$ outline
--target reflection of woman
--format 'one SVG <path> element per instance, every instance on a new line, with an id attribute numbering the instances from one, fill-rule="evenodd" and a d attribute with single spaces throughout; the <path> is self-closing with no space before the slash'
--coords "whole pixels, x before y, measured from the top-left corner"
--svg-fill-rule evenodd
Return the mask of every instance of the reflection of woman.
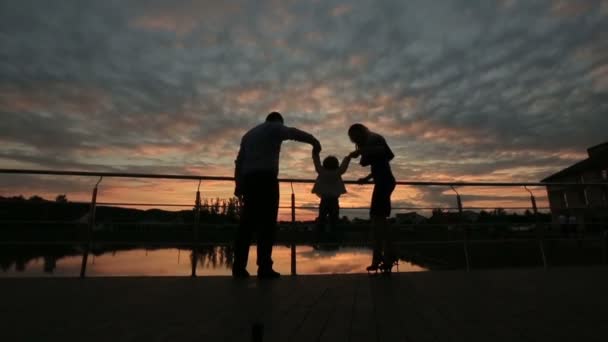
<path id="1" fill-rule="evenodd" d="M 350 127 L 348 134 L 352 142 L 356 144 L 357 149 L 352 156 L 356 157 L 361 156 L 360 165 L 371 167 L 371 173 L 366 177 L 359 179 L 360 183 L 366 183 L 373 179 L 374 187 L 371 203 L 370 214 L 374 242 L 372 263 L 366 270 L 371 271 L 377 271 L 390 272 L 396 260 L 391 244 L 390 228 L 386 222 L 391 212 L 391 195 L 395 188 L 396 182 L 391 170 L 390 162 L 395 156 L 383 137 L 371 131 L 365 126 L 361 124 L 355 124 Z"/>

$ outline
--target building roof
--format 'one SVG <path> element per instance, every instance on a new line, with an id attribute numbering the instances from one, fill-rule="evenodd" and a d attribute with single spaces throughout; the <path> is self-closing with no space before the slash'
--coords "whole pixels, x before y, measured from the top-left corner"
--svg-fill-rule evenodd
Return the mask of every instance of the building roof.
<path id="1" fill-rule="evenodd" d="M 593 168 L 594 161 L 588 158 L 558 172 L 542 180 L 541 182 L 546 183 L 559 181 L 561 179 L 567 177 L 579 175 L 585 171 Z"/>
<path id="2" fill-rule="evenodd" d="M 608 142 L 587 149 L 588 150 L 589 158 L 579 162 L 548 177 L 542 180 L 543 183 L 558 182 L 564 178 L 574 176 L 579 176 L 586 171 L 593 170 L 599 170 L 608 167 L 608 158 L 606 155 L 606 151 L 608 151 Z"/>

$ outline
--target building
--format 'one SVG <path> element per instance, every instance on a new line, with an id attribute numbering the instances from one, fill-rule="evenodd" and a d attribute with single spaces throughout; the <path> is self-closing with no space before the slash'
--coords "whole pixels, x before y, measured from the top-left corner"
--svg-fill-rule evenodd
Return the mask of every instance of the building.
<path id="1" fill-rule="evenodd" d="M 608 222 L 608 142 L 588 149 L 588 158 L 550 176 L 542 180 L 543 183 L 552 183 L 547 188 L 549 202 L 554 223 L 563 222 L 567 219 L 571 222 L 576 222 L 579 227 L 586 227 L 590 230 L 600 225 Z M 563 186 L 558 183 L 606 183 L 606 185 L 585 187 L 581 186 Z"/>

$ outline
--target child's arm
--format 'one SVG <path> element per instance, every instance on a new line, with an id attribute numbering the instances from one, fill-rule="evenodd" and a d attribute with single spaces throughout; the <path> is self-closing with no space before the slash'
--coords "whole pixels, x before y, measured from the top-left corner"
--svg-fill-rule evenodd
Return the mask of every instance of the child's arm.
<path id="1" fill-rule="evenodd" d="M 349 155 L 345 157 L 340 165 L 339 169 L 339 173 L 340 175 L 344 174 L 347 170 L 350 162 L 351 160 L 351 156 Z"/>
<path id="2" fill-rule="evenodd" d="M 314 151 L 313 150 L 312 157 L 315 168 L 316 173 L 320 173 L 322 169 L 322 167 L 320 159 L 320 155 L 318 152 Z"/>

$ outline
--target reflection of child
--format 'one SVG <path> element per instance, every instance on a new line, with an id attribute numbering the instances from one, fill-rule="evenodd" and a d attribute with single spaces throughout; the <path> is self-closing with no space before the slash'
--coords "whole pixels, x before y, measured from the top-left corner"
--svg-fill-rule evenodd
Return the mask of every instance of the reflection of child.
<path id="1" fill-rule="evenodd" d="M 334 230 L 339 218 L 339 197 L 347 191 L 341 176 L 346 172 L 351 159 L 351 155 L 344 158 L 340 165 L 337 158 L 333 156 L 327 156 L 321 165 L 319 153 L 313 152 L 313 160 L 318 176 L 313 187 L 312 192 L 320 196 L 319 215 L 318 221 L 320 225 L 324 225 L 329 219 L 330 228 Z"/>

